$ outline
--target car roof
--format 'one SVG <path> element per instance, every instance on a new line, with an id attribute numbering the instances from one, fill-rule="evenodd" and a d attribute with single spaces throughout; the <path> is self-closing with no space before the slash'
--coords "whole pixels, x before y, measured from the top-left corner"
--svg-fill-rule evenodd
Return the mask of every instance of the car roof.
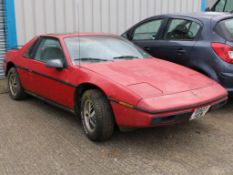
<path id="1" fill-rule="evenodd" d="M 212 20 L 212 21 L 216 21 L 216 22 L 221 20 L 224 19 L 229 18 L 233 18 L 233 15 L 229 13 L 217 12 L 198 12 L 194 13 L 180 13 L 166 14 L 162 16 L 173 17 L 185 17 L 197 19 L 201 21 Z"/>
<path id="2" fill-rule="evenodd" d="M 117 35 L 112 34 L 108 33 L 101 33 L 85 32 L 79 32 L 75 33 L 58 33 L 44 34 L 39 36 L 45 37 L 49 37 L 62 38 L 71 37 L 86 36 L 112 36 L 116 37 Z"/>

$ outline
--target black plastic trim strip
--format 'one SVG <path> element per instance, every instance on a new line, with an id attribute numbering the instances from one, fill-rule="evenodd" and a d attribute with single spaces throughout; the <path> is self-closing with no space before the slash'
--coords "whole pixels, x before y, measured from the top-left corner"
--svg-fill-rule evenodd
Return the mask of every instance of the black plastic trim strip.
<path id="1" fill-rule="evenodd" d="M 41 76 L 47 78 L 58 82 L 74 88 L 78 87 L 77 86 L 73 84 L 71 84 L 65 81 L 52 77 L 36 71 L 28 69 L 28 68 L 16 65 L 16 68 L 18 68 L 22 70 L 30 72 Z"/>
<path id="2" fill-rule="evenodd" d="M 213 104 L 213 105 L 222 101 L 227 100 L 227 96 L 222 96 L 213 100 L 210 100 L 204 103 L 196 105 L 192 105 L 181 108 L 169 109 L 170 110 L 153 111 L 148 110 L 135 106 L 132 105 L 132 108 L 139 111 L 147 113 L 156 115 L 165 113 L 174 112 L 178 112 L 182 110 L 187 110 L 193 108 L 197 108 L 201 106 L 209 104 Z M 16 65 L 16 68 L 18 68 L 22 70 L 30 72 L 53 80 L 71 87 L 76 88 L 77 86 L 73 84 L 71 84 L 62 80 L 57 79 L 53 77 L 43 74 L 39 72 L 28 69 L 28 68 Z M 119 104 L 121 105 L 123 105 L 119 103 L 122 101 L 112 98 L 113 97 L 109 97 L 107 98 L 111 101 Z M 42 98 L 44 97 L 39 97 Z"/>
<path id="3" fill-rule="evenodd" d="M 223 101 L 227 100 L 229 98 L 226 96 L 222 96 L 217 98 L 216 99 L 207 101 L 207 102 L 196 105 L 192 105 L 184 107 L 171 109 L 167 110 L 153 111 L 145 109 L 135 106 L 131 105 L 134 106 L 131 108 L 142 112 L 143 112 L 155 115 L 163 114 L 165 113 L 178 112 L 183 110 L 187 110 L 189 109 L 201 107 L 201 106 L 210 104 L 214 105 Z M 108 99 L 113 102 L 117 103 L 121 105 L 123 104 L 120 104 L 120 100 L 119 100 L 109 97 Z"/>
<path id="4" fill-rule="evenodd" d="M 25 90 L 26 93 L 35 97 L 48 103 L 54 106 L 62 109 L 66 111 L 68 111 L 74 113 L 74 110 L 73 110 L 69 108 L 64 106 L 65 105 L 58 104 L 58 103 L 54 101 L 40 96 L 32 92 Z"/>
<path id="5" fill-rule="evenodd" d="M 193 113 L 194 112 L 185 112 L 187 113 L 183 113 L 172 115 L 167 116 L 163 117 L 154 117 L 151 122 L 151 125 L 170 124 L 168 123 L 177 122 L 175 123 L 179 122 L 188 121 L 191 117 Z"/>

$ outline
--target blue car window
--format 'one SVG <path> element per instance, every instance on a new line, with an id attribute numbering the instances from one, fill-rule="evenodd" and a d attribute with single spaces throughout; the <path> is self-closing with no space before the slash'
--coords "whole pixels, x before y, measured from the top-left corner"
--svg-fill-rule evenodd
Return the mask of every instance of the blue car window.
<path id="1" fill-rule="evenodd" d="M 156 38 L 156 36 L 161 26 L 162 22 L 162 21 L 160 18 L 159 20 L 155 20 L 147 22 L 143 24 L 136 28 L 133 35 L 132 40 L 155 40 Z"/>
<path id="2" fill-rule="evenodd" d="M 225 39 L 229 41 L 233 41 L 233 18 L 229 18 L 231 19 L 227 19 L 219 22 L 216 26 L 214 30 L 221 36 Z"/>
<path id="3" fill-rule="evenodd" d="M 165 32 L 163 39 L 168 40 L 193 40 L 197 35 L 201 27 L 200 24 L 197 23 L 193 21 L 184 19 L 171 19 L 169 22 L 168 26 Z"/>
<path id="4" fill-rule="evenodd" d="M 188 38 L 195 38 L 199 31 L 201 27 L 200 25 L 194 22 L 193 21 L 190 27 L 190 29 L 188 33 Z"/>

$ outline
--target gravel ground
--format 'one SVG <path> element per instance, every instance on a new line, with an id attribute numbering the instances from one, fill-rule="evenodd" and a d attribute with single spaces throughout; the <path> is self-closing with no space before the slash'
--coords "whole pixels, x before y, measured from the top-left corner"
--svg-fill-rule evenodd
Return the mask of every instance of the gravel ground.
<path id="1" fill-rule="evenodd" d="M 198 120 L 173 126 L 147 129 L 142 129 L 124 133 L 117 131 L 111 140 L 103 143 L 93 143 L 86 138 L 82 130 L 81 122 L 71 114 L 54 107 L 32 97 L 24 101 L 17 102 L 10 99 L 7 94 L 0 94 L 0 174 L 19 175 L 31 175 L 44 174 L 48 175 L 59 174 L 80 175 L 99 174 L 103 175 L 126 174 L 151 175 L 156 174 L 163 175 L 187 174 L 202 175 L 233 174 L 233 101 L 220 110 L 209 113 L 205 118 Z"/>

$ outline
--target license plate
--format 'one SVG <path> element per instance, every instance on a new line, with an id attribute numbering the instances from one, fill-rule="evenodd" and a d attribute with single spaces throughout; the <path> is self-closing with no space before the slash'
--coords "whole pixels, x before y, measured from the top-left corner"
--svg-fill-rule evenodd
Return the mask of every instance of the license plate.
<path id="1" fill-rule="evenodd" d="M 195 110 L 192 115 L 190 119 L 191 120 L 198 119 L 204 117 L 209 110 L 211 106 L 204 106 L 206 107 L 202 107 Z"/>

